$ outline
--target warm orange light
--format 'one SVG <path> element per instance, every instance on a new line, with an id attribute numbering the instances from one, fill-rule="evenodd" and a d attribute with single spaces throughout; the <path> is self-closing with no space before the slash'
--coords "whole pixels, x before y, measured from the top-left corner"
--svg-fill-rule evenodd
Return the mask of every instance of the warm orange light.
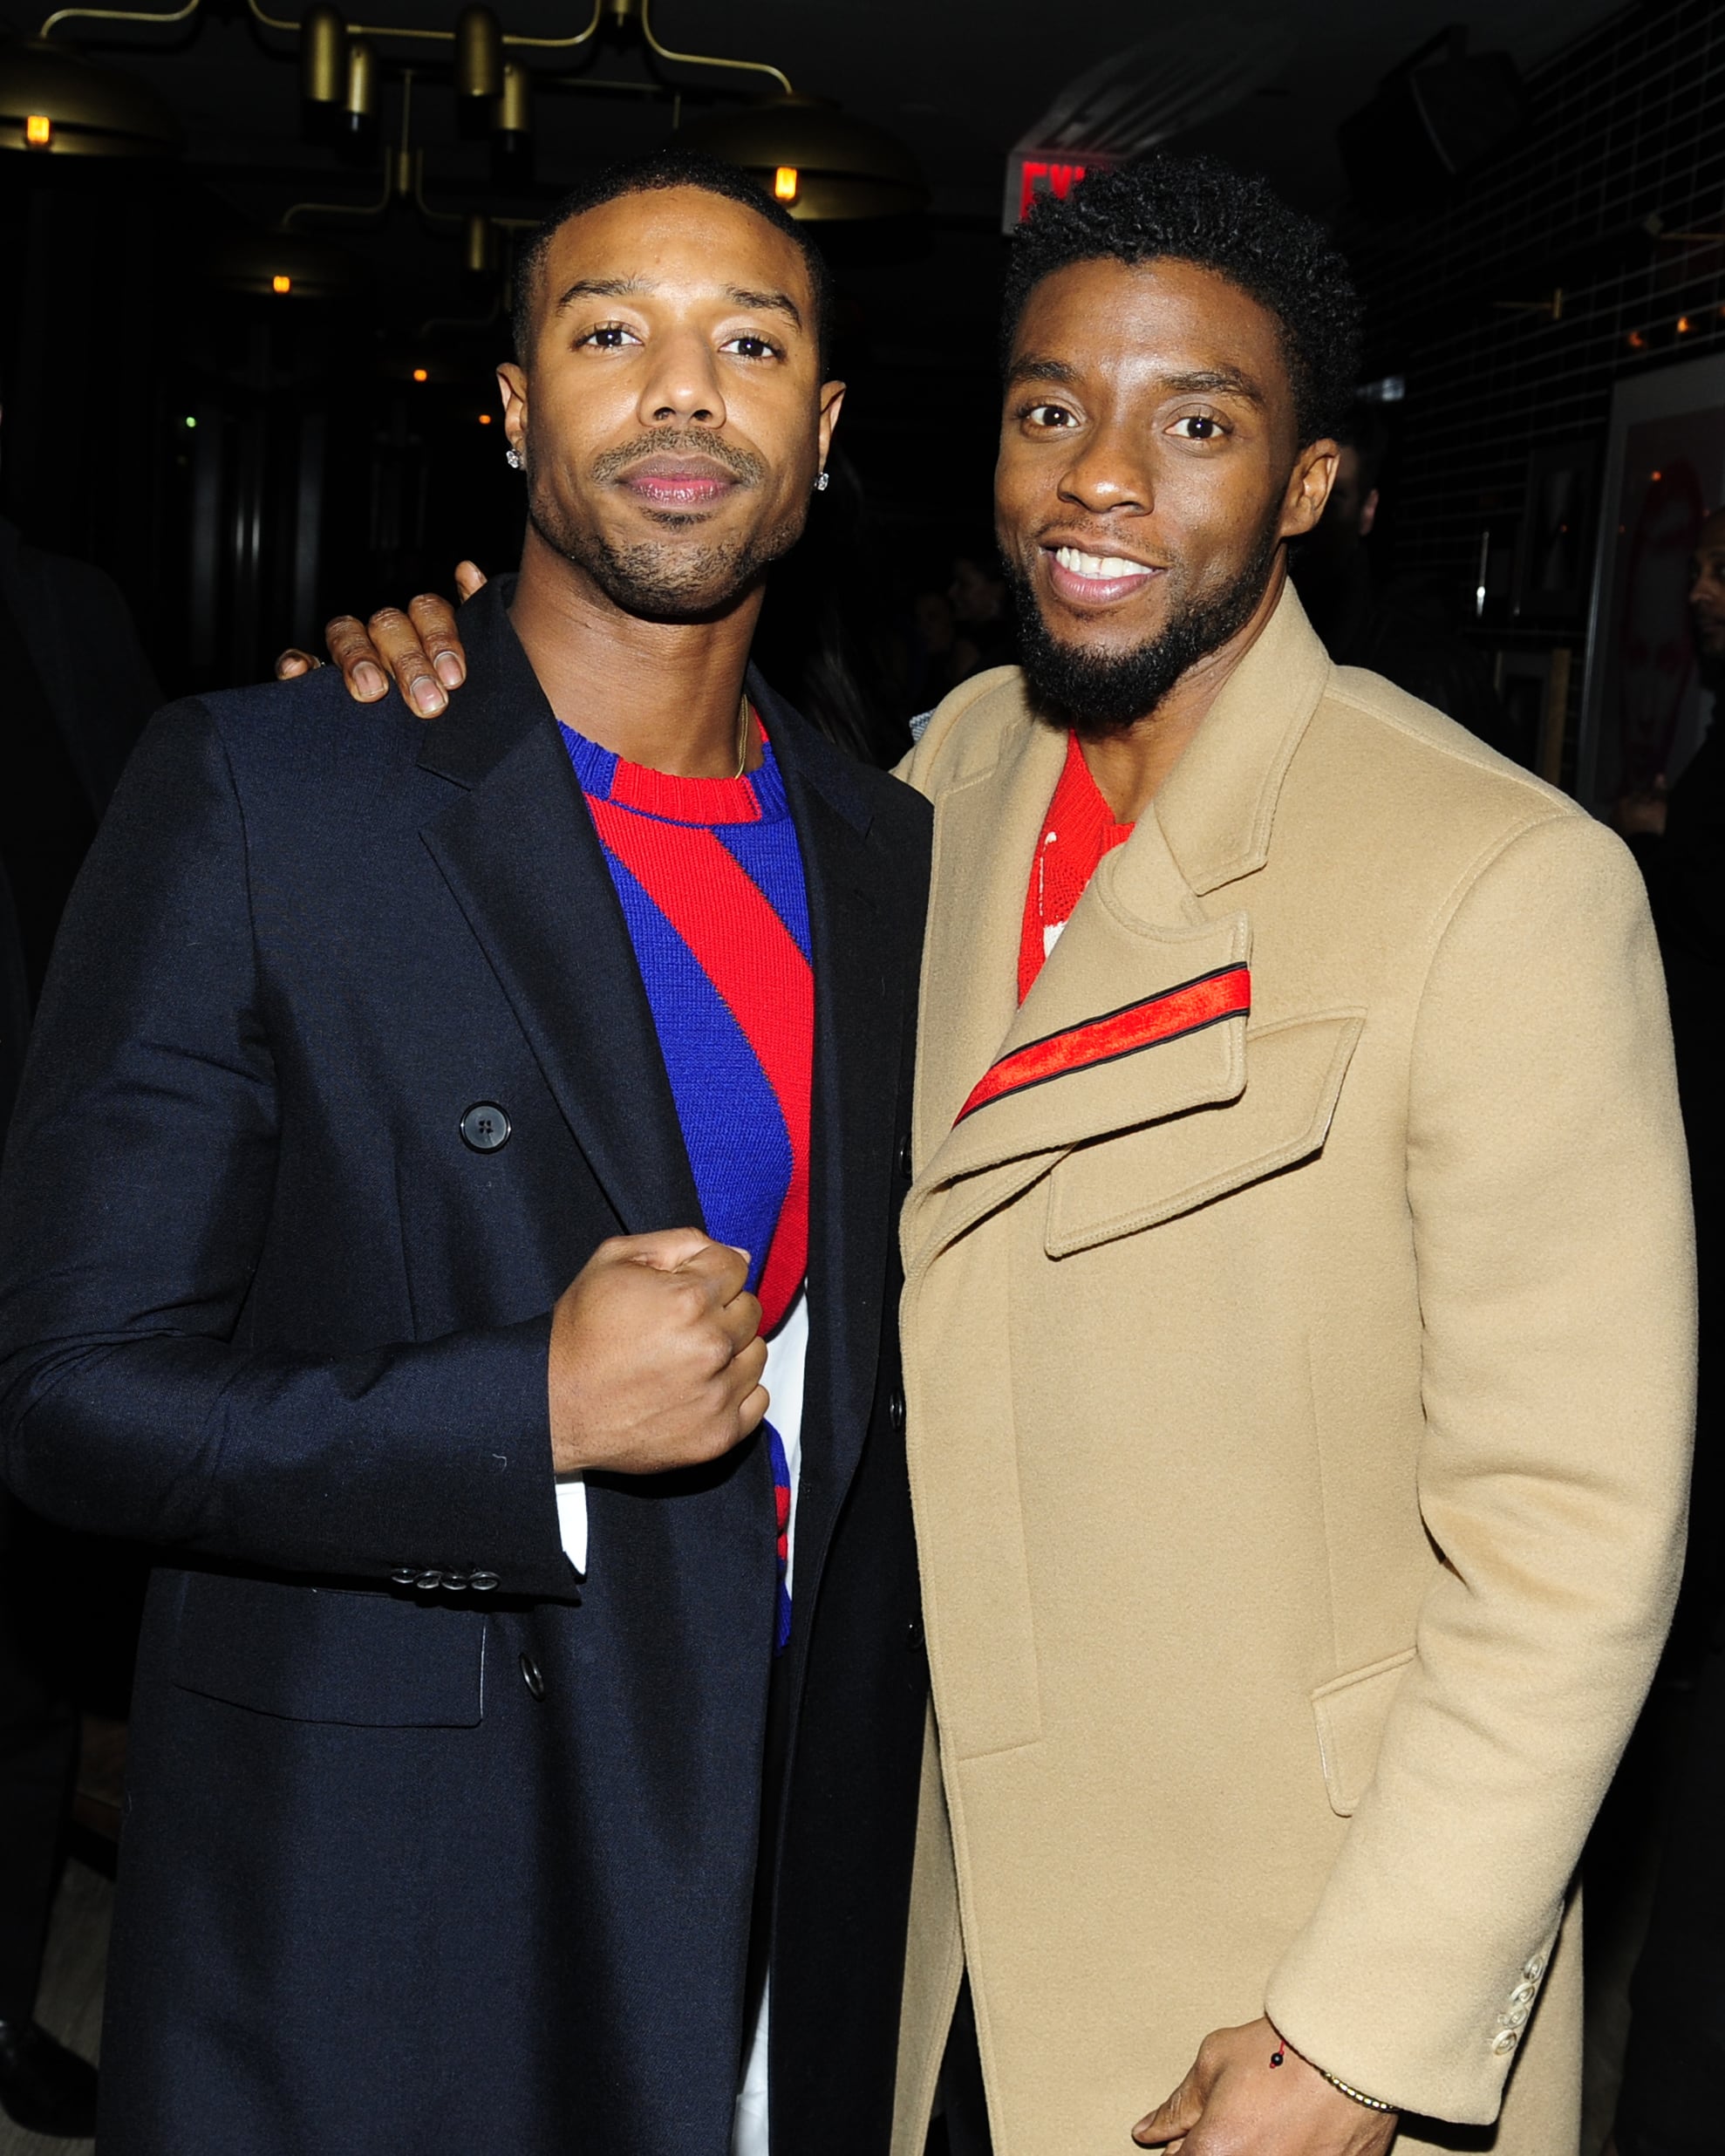
<path id="1" fill-rule="evenodd" d="M 1628 335 L 1626 340 L 1631 349 L 1639 350 L 1645 348 L 1647 339 L 1643 333 L 1638 331 L 1632 331 Z"/>
<path id="2" fill-rule="evenodd" d="M 413 370 L 412 379 L 417 383 L 426 383 L 428 379 L 428 373 L 426 369 L 421 367 Z"/>
<path id="3" fill-rule="evenodd" d="M 49 115 L 32 113 L 27 115 L 25 120 L 25 140 L 30 147 L 49 147 L 51 140 L 51 120 Z"/>
<path id="4" fill-rule="evenodd" d="M 774 185 L 774 196 L 779 201 L 788 204 L 794 203 L 797 198 L 800 175 L 797 167 L 781 167 L 776 168 Z"/>
<path id="5" fill-rule="evenodd" d="M 488 413 L 481 413 L 479 416 L 479 423 L 482 426 L 490 426 L 493 422 L 493 415 Z"/>
<path id="6" fill-rule="evenodd" d="M 1685 315 L 1679 317 L 1676 324 L 1676 328 L 1679 334 L 1688 334 L 1691 331 L 1693 325 L 1688 316 Z"/>
<path id="7" fill-rule="evenodd" d="M 1662 480 L 1662 471 L 1655 469 L 1651 475 L 1652 483 L 1660 483 Z"/>
<path id="8" fill-rule="evenodd" d="M 277 273 L 271 277 L 271 288 L 274 294 L 280 295 L 288 295 L 291 290 L 291 278 L 288 274 Z"/>

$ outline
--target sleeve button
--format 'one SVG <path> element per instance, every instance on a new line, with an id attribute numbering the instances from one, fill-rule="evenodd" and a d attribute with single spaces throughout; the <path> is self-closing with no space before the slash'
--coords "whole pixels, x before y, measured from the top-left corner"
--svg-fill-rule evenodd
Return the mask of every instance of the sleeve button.
<path id="1" fill-rule="evenodd" d="M 535 1660 L 528 1654 L 523 1653 L 520 1658 L 520 1667 L 523 1681 L 531 1696 L 536 1700 L 543 1699 L 545 1685 L 542 1672 Z"/>
<path id="2" fill-rule="evenodd" d="M 1518 2040 L 1517 2033 L 1513 2029 L 1506 2029 L 1499 2031 L 1493 2039 L 1490 2047 L 1495 2055 L 1506 2056 L 1516 2049 Z"/>
<path id="3" fill-rule="evenodd" d="M 499 1576 L 493 1572 L 476 1570 L 470 1574 L 467 1583 L 475 1593 L 483 1593 L 494 1590 L 499 1586 Z"/>
<path id="4" fill-rule="evenodd" d="M 444 1575 L 440 1569 L 426 1568 L 417 1574 L 414 1584 L 422 1589 L 435 1589 L 444 1585 Z"/>

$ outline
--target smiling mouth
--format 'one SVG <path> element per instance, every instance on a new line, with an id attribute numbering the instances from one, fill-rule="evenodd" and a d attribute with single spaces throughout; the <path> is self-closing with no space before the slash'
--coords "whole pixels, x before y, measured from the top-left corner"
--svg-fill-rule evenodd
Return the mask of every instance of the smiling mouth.
<path id="1" fill-rule="evenodd" d="M 1142 592 L 1152 582 L 1167 572 L 1163 568 L 1112 554 L 1094 554 L 1068 543 L 1046 546 L 1043 550 L 1048 562 L 1050 581 L 1057 595 L 1073 603 L 1089 606 L 1111 604 Z"/>

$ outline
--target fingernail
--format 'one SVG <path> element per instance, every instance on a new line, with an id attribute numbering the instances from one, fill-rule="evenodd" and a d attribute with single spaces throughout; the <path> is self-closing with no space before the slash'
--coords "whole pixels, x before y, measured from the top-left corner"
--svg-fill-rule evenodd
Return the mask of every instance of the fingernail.
<path id="1" fill-rule="evenodd" d="M 437 675 L 447 689 L 453 690 L 462 686 L 464 676 L 460 664 L 453 654 L 444 653 L 435 662 Z"/>
<path id="2" fill-rule="evenodd" d="M 412 693 L 413 700 L 421 713 L 428 716 L 437 715 L 445 707 L 447 699 L 436 682 L 428 677 L 422 677 L 414 683 Z"/>
<path id="3" fill-rule="evenodd" d="M 355 686 L 365 698 L 373 699 L 382 696 L 386 692 L 387 683 L 380 670 L 367 662 L 356 667 L 354 678 Z"/>

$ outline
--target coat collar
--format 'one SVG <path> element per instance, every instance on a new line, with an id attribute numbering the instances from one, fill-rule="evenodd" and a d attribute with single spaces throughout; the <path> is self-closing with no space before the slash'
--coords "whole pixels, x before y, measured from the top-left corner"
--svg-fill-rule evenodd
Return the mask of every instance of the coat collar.
<path id="1" fill-rule="evenodd" d="M 1033 1174 L 1053 1150 L 1237 1095 L 1244 1084 L 1244 1016 L 1149 1050 L 1089 1064 L 958 1119 L 972 1089 L 999 1059 L 1251 959 L 1251 924 L 1244 911 L 1202 901 L 1262 868 L 1270 855 L 1277 806 L 1288 768 L 1330 675 L 1330 663 L 1288 585 L 1263 633 L 1239 665 L 1129 842 L 1103 861 L 1025 1004 L 1016 1005 L 1016 959 L 1030 865 L 1065 752 L 1062 736 L 1033 717 L 1016 684 L 1006 691 L 1017 705 L 998 720 L 999 755 L 938 793 L 931 932 L 924 972 L 917 1129 L 920 1192 L 1015 1160 Z"/>

